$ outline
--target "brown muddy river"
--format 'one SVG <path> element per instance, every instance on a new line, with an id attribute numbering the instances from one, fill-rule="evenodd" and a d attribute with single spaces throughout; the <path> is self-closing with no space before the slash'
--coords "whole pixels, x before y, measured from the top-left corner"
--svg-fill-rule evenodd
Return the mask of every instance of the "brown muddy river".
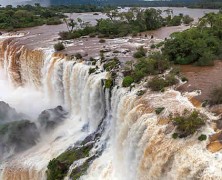
<path id="1" fill-rule="evenodd" d="M 182 31 L 190 27 L 182 25 L 184 26 L 172 27 L 164 27 L 159 29 L 155 31 L 151 31 L 143 33 L 141 37 L 137 37 L 135 38 L 129 37 L 113 39 L 107 39 L 106 43 L 100 44 L 98 38 L 83 38 L 72 40 L 66 43 L 66 51 L 63 53 L 73 54 L 79 52 L 84 54 L 88 57 L 93 56 L 98 56 L 101 49 L 107 49 L 113 51 L 107 55 L 109 56 L 113 56 L 112 52 L 116 50 L 125 51 L 127 48 L 127 53 L 114 54 L 116 55 L 123 61 L 127 60 L 131 60 L 133 52 L 137 47 L 142 45 L 149 48 L 152 42 L 149 36 L 154 35 L 154 41 L 158 42 L 168 37 L 174 32 Z M 212 89 L 222 83 L 222 61 L 217 61 L 213 67 L 197 67 L 189 65 L 187 66 L 181 66 L 182 73 L 189 79 L 189 82 L 179 89 L 191 91 L 197 89 L 202 91 L 202 95 L 198 97 L 199 100 L 203 100 L 207 99 Z M 58 41 L 58 33 L 62 31 L 67 31 L 67 28 L 65 24 L 57 25 L 50 26 L 46 25 L 27 29 L 18 31 L 18 33 L 25 33 L 26 35 L 17 39 L 19 43 L 23 44 L 31 48 L 51 48 L 52 50 L 54 44 Z M 196 22 L 200 18 L 206 13 L 213 12 L 218 12 L 218 10 L 200 9 L 178 8 L 170 8 L 173 9 L 174 15 L 178 15 L 180 13 L 187 14 L 194 18 Z M 93 15 L 93 13 L 74 13 L 67 15 L 75 19 L 80 18 L 84 21 L 93 24 L 97 23 L 95 19 L 106 18 L 105 14 L 99 13 L 99 15 Z M 158 8 L 163 11 L 169 8 Z M 149 37 L 144 37 L 146 33 Z M 124 11 L 128 8 L 126 8 L 121 11 Z"/>
<path id="2" fill-rule="evenodd" d="M 181 70 L 183 75 L 189 79 L 188 83 L 185 84 L 179 88 L 180 90 L 185 91 L 201 90 L 201 95 L 196 98 L 201 101 L 208 99 L 213 89 L 221 85 L 222 85 L 222 61 L 215 61 L 215 65 L 213 66 L 204 67 L 200 67 L 189 65 L 185 65 L 181 66 Z"/>
<path id="3" fill-rule="evenodd" d="M 55 25 L 49 26 L 45 25 L 38 27 L 31 28 L 23 30 L 18 31 L 28 33 L 25 37 L 20 39 L 20 42 L 35 48 L 36 47 L 47 47 L 53 43 L 58 37 L 58 33 L 62 31 L 67 31 L 67 28 L 65 24 L 60 24 L 62 25 Z M 173 13 L 174 15 L 178 15 L 180 13 L 187 15 L 187 14 L 194 18 L 196 20 L 201 17 L 206 13 L 211 12 L 218 12 L 218 10 L 200 9 L 178 8 L 170 8 L 173 9 Z M 106 18 L 106 14 L 98 13 L 98 15 L 92 15 L 95 13 L 73 13 L 71 14 L 67 14 L 69 18 L 70 17 L 75 19 L 80 18 L 85 22 L 89 22 L 94 25 L 96 24 L 96 19 Z M 169 37 L 170 34 L 177 31 L 181 31 L 190 27 L 186 26 L 181 26 L 179 27 L 165 27 L 155 31 L 148 32 L 148 34 L 153 34 L 156 38 L 163 39 Z M 157 9 L 161 9 L 163 11 L 169 8 L 165 7 L 161 7 Z M 121 11 L 125 11 L 129 8 L 125 8 Z M 164 11 L 163 13 L 163 17 L 165 15 Z"/>

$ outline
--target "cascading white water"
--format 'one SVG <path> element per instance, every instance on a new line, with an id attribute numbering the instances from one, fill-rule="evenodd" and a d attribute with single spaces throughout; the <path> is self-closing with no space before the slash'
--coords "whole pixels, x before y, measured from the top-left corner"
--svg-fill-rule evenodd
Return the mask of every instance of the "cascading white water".
<path id="1" fill-rule="evenodd" d="M 222 157 L 220 153 L 216 154 L 212 154 L 206 150 L 206 146 L 207 142 L 199 142 L 197 141 L 198 134 L 191 138 L 174 140 L 169 132 L 169 127 L 167 124 L 163 125 L 158 125 L 159 119 L 152 109 L 158 107 L 166 107 L 165 114 L 181 112 L 185 109 L 195 108 L 193 106 L 186 97 L 182 97 L 180 93 L 172 90 L 168 91 L 163 94 L 153 94 L 151 93 L 139 100 L 135 95 L 135 91 L 128 94 L 121 90 L 117 91 L 120 96 L 116 94 L 116 90 L 114 88 L 112 101 L 116 103 L 112 108 L 113 112 L 111 142 L 108 147 L 100 157 L 94 161 L 88 170 L 86 175 L 81 178 L 85 180 L 120 180 L 137 179 L 141 180 L 166 179 L 192 179 L 196 178 L 205 179 L 221 179 L 220 169 L 222 167 L 220 163 Z M 208 127 L 202 130 L 204 133 L 209 134 L 213 131 Z"/>
<path id="2" fill-rule="evenodd" d="M 37 145 L 25 152 L 15 156 L 15 158 L 12 158 L 6 166 L 3 173 L 3 179 L 20 179 L 15 176 L 26 179 L 43 179 L 46 175 L 43 173 L 46 169 L 48 163 L 52 158 L 57 156 L 77 141 L 81 139 L 89 133 L 95 131 L 101 121 L 104 117 L 106 105 L 104 91 L 102 84 L 102 80 L 106 78 L 107 74 L 106 72 L 89 76 L 89 67 L 82 62 L 77 62 L 75 60 L 67 60 L 64 56 L 60 57 L 54 56 L 51 52 L 46 50 L 43 56 L 44 64 L 41 69 L 42 75 L 42 80 L 41 80 L 43 87 L 33 92 L 39 92 L 38 100 L 35 101 L 34 97 L 29 97 L 29 107 L 33 103 L 38 105 L 39 101 L 43 103 L 41 110 L 35 114 L 39 114 L 41 111 L 50 107 L 54 107 L 58 105 L 63 105 L 70 111 L 70 115 L 68 119 L 54 131 L 49 134 L 42 134 L 40 141 Z M 27 82 L 21 89 L 22 92 L 31 91 L 33 96 L 32 82 L 35 82 L 35 78 L 30 81 L 26 81 Z M 7 96 L 3 93 L 4 100 L 21 112 L 25 112 L 29 115 L 28 111 L 24 111 L 21 106 L 21 104 L 17 106 L 10 101 L 9 102 Z M 9 57 L 6 50 L 4 57 L 4 67 L 6 68 L 11 64 L 5 62 L 12 62 L 11 55 Z M 22 72 L 27 71 L 32 71 L 32 69 L 27 69 L 24 65 L 20 65 Z M 19 87 L 9 91 L 9 95 L 18 92 Z M 26 73 L 27 79 L 31 79 L 32 73 Z M 17 160 L 18 158 L 23 160 L 21 165 Z M 82 131 L 84 126 L 88 126 L 86 130 Z M 26 94 L 20 98 L 22 99 L 27 97 Z M 9 49 L 11 44 L 6 48 Z M 17 93 L 16 96 L 20 96 Z"/>
<path id="3" fill-rule="evenodd" d="M 48 162 L 66 150 L 66 149 L 96 130 L 101 122 L 105 122 L 105 129 L 96 145 L 98 147 L 105 145 L 102 154 L 93 161 L 86 173 L 80 179 L 89 180 L 125 180 L 186 179 L 221 179 L 221 163 L 222 158 L 221 153 L 212 154 L 206 150 L 206 146 L 207 142 L 200 142 L 197 140 L 198 134 L 186 139 L 177 139 L 175 140 L 171 137 L 173 130 L 167 123 L 159 123 L 163 120 L 167 118 L 170 113 L 181 113 L 185 108 L 190 110 L 194 108 L 188 99 L 176 91 L 170 89 L 163 93 L 156 93 L 148 92 L 141 97 L 135 95 L 139 87 L 130 92 L 126 89 L 115 86 L 110 93 L 108 89 L 104 89 L 103 84 L 103 79 L 107 79 L 109 76 L 107 72 L 102 72 L 94 73 L 89 75 L 89 66 L 82 62 L 75 60 L 69 60 L 65 55 L 54 55 L 51 51 L 45 50 L 43 55 L 30 55 L 27 49 L 19 47 L 16 51 L 13 43 L 9 43 L 3 55 L 3 67 L 13 83 L 20 71 L 21 73 L 20 83 L 25 86 L 14 88 L 9 85 L 5 79 L 0 82 L 1 90 L 4 86 L 4 91 L 0 92 L 0 98 L 8 103 L 19 111 L 27 113 L 29 116 L 31 111 L 35 112 L 34 119 L 42 110 L 60 105 L 63 105 L 70 113 L 68 119 L 53 131 L 49 133 L 43 133 L 38 144 L 26 151 L 16 155 L 3 165 L 3 174 L 2 179 L 17 180 L 44 180 L 46 176 L 45 172 Z M 160 116 L 155 114 L 155 108 L 165 107 L 164 113 Z M 214 131 L 208 126 L 203 129 L 204 134 L 210 134 Z M 32 61 L 34 56 L 39 58 L 36 64 Z M 18 49 L 22 55 L 15 56 L 13 53 L 18 53 Z M 38 86 L 38 90 L 34 90 L 34 86 Z M 20 68 L 8 68 L 11 67 L 16 67 L 17 64 Z M 96 151 L 96 147 L 90 152 Z M 38 73 L 41 72 L 41 79 Z M 70 174 L 73 167 L 71 165 Z"/>

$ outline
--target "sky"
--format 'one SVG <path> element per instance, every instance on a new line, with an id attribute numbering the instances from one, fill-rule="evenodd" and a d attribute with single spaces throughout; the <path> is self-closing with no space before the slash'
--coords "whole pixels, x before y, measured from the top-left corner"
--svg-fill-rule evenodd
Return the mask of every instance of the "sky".
<path id="1" fill-rule="evenodd" d="M 7 5 L 11 4 L 12 5 L 13 5 L 20 2 L 25 1 L 23 0 L 0 0 L 0 4 L 4 6 Z"/>
<path id="2" fill-rule="evenodd" d="M 26 2 L 40 2 L 40 1 L 47 5 L 47 2 L 49 2 L 49 0 L 0 0 L 0 5 L 5 6 L 10 4 L 11 5 L 15 5 L 15 6 L 19 4 L 19 3 Z"/>

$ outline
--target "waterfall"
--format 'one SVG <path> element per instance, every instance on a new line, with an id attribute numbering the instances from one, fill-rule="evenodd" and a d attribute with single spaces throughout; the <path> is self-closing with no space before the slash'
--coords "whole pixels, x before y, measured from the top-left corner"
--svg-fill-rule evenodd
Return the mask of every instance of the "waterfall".
<path id="1" fill-rule="evenodd" d="M 8 40 L 3 41 L 1 47 L 2 51 L 1 64 L 7 79 L 17 88 L 22 85 L 25 88 L 35 87 L 42 93 L 42 97 L 45 103 L 52 106 L 62 105 L 70 112 L 70 116 L 64 124 L 63 124 L 49 135 L 42 135 L 40 142 L 34 147 L 25 152 L 18 155 L 10 161 L 4 169 L 3 179 L 43 179 L 42 175 L 46 168 L 48 162 L 72 145 L 78 140 L 80 140 L 85 136 L 95 131 L 98 127 L 106 113 L 106 94 L 103 87 L 103 80 L 108 76 L 106 72 L 95 74 L 89 76 L 89 66 L 82 62 L 72 59 L 60 54 L 54 54 L 48 50 L 30 50 L 22 46 L 17 47 L 15 41 L 6 39 Z M 19 156 L 23 161 L 22 166 L 16 161 Z M 41 154 L 45 154 L 43 160 Z M 11 67 L 17 65 L 15 69 Z M 37 177 L 41 174 L 41 178 Z M 39 165 L 34 164 L 38 162 Z"/>
<path id="2" fill-rule="evenodd" d="M 90 66 L 83 61 L 69 58 L 68 56 L 58 53 L 54 53 L 50 50 L 31 50 L 20 44 L 14 39 L 6 39 L 0 43 L 0 66 L 9 82 L 14 85 L 15 89 L 22 87 L 31 91 L 31 87 L 36 89 L 42 96 L 37 96 L 39 100 L 45 102 L 42 104 L 52 107 L 59 105 L 64 106 L 70 114 L 66 121 L 50 133 L 46 132 L 42 133 L 38 144 L 27 150 L 15 155 L 0 167 L 3 170 L 1 179 L 8 180 L 42 180 L 46 179 L 46 171 L 49 161 L 58 156 L 69 148 L 72 148 L 80 142 L 85 141 L 89 136 L 95 145 L 90 152 L 90 157 L 95 157 L 90 163 L 88 169 L 80 179 L 87 180 L 151 180 L 167 179 L 171 180 L 184 179 L 221 179 L 221 171 L 222 167 L 221 162 L 222 158 L 221 154 L 213 154 L 206 150 L 207 142 L 199 142 L 197 139 L 198 135 L 185 139 L 172 139 L 173 128 L 169 124 L 165 122 L 170 114 L 181 113 L 186 109 L 191 110 L 195 108 L 187 98 L 177 91 L 170 89 L 163 93 L 155 93 L 148 91 L 144 96 L 138 96 L 137 92 L 139 88 L 135 88 L 131 91 L 125 88 L 115 86 L 110 89 L 104 87 L 104 80 L 109 78 L 109 72 L 103 72 L 102 68 L 98 69 L 96 73 L 89 74 Z M 87 159 L 83 158 L 77 162 L 73 162 L 69 170 L 68 175 L 70 175 L 75 166 Z M 159 107 L 165 107 L 163 115 L 157 115 L 154 110 Z M 209 134 L 213 132 L 211 127 L 208 124 L 203 130 L 204 133 Z"/>

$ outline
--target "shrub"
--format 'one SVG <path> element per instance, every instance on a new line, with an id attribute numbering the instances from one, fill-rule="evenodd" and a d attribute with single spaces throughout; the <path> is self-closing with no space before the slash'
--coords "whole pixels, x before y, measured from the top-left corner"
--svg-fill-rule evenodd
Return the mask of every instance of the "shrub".
<path id="1" fill-rule="evenodd" d="M 139 49 L 138 47 L 137 53 L 136 51 L 133 55 L 134 58 L 141 58 L 146 56 L 146 51 L 143 47 L 142 45 Z"/>
<path id="2" fill-rule="evenodd" d="M 100 38 L 99 43 L 105 43 L 107 41 L 105 39 L 101 39 Z"/>
<path id="3" fill-rule="evenodd" d="M 160 107 L 156 109 L 155 110 L 156 114 L 158 115 L 166 108 L 164 107 Z"/>
<path id="4" fill-rule="evenodd" d="M 205 141 L 207 138 L 208 137 L 204 134 L 201 134 L 198 138 L 199 141 Z"/>
<path id="5" fill-rule="evenodd" d="M 92 57 L 90 57 L 89 61 L 93 64 L 91 65 L 96 65 L 96 60 Z"/>
<path id="6" fill-rule="evenodd" d="M 176 75 L 180 75 L 180 67 L 176 66 L 174 66 L 170 72 L 172 74 Z"/>
<path id="7" fill-rule="evenodd" d="M 65 47 L 62 42 L 58 42 L 58 43 L 54 45 L 54 50 L 56 51 L 60 51 L 65 49 Z"/>
<path id="8" fill-rule="evenodd" d="M 135 82 L 139 82 L 142 78 L 148 75 L 151 75 L 158 74 L 161 69 L 161 72 L 164 68 L 165 67 L 160 67 L 159 65 L 160 63 L 158 61 L 153 59 L 154 58 L 141 58 L 140 60 L 139 58 L 134 66 L 134 70 L 133 75 Z M 161 66 L 164 66 L 162 63 Z"/>
<path id="9" fill-rule="evenodd" d="M 76 53 L 75 56 L 77 59 L 82 59 L 82 55 L 80 53 Z"/>
<path id="10" fill-rule="evenodd" d="M 179 115 L 173 118 L 172 119 L 173 124 L 176 125 L 176 129 L 180 135 L 180 137 L 185 137 L 193 134 L 204 125 L 205 125 L 205 123 L 204 119 L 202 115 L 196 111 L 191 112 L 185 111 L 184 112 L 182 116 Z"/>
<path id="11" fill-rule="evenodd" d="M 188 80 L 184 75 L 181 79 L 183 83 L 184 82 L 188 81 Z"/>
<path id="12" fill-rule="evenodd" d="M 156 48 L 155 44 L 153 44 L 149 47 L 152 49 L 155 49 Z"/>
<path id="13" fill-rule="evenodd" d="M 134 81 L 134 80 L 131 76 L 128 76 L 124 77 L 122 84 L 123 87 L 129 87 Z"/>
<path id="14" fill-rule="evenodd" d="M 213 89 L 210 95 L 210 104 L 213 105 L 222 104 L 222 85 L 218 87 Z"/>
<path id="15" fill-rule="evenodd" d="M 202 104 L 202 107 L 206 107 L 209 103 L 209 101 L 208 100 L 204 100 Z"/>
<path id="16" fill-rule="evenodd" d="M 90 32 L 89 37 L 92 38 L 96 37 L 96 33 L 91 33 Z"/>
<path id="17" fill-rule="evenodd" d="M 110 60 L 104 64 L 104 69 L 108 71 L 112 71 L 111 70 L 118 67 L 120 62 L 118 58 L 116 57 Z"/>
<path id="18" fill-rule="evenodd" d="M 155 77 L 153 78 L 151 78 L 153 79 L 148 82 L 149 89 L 150 87 L 152 91 L 161 91 L 166 86 L 166 82 L 163 78 Z"/>
<path id="19" fill-rule="evenodd" d="M 121 52 L 117 50 L 114 50 L 113 53 L 116 54 Z"/>
<path id="20" fill-rule="evenodd" d="M 74 39 L 82 37 L 81 36 L 81 34 L 77 31 L 73 31 L 75 32 L 59 32 L 60 39 L 65 40 Z"/>
<path id="21" fill-rule="evenodd" d="M 213 60 L 219 57 L 221 53 L 219 49 L 220 49 L 222 43 L 221 36 L 216 27 L 210 27 L 204 26 L 201 22 L 198 27 L 194 27 L 182 32 L 178 32 L 171 35 L 170 39 L 168 39 L 164 42 L 164 46 L 162 49 L 163 54 L 167 56 L 169 60 L 174 62 L 177 64 L 194 64 L 200 66 L 205 66 L 214 65 Z M 212 20 L 213 22 L 213 17 Z"/>
<path id="22" fill-rule="evenodd" d="M 139 52 L 135 52 L 133 55 L 134 58 L 141 58 L 145 56 L 146 55 L 142 52 L 138 51 Z"/>
<path id="23" fill-rule="evenodd" d="M 52 159 L 49 163 L 47 167 L 48 168 L 47 173 L 47 179 L 49 180 L 53 180 L 64 179 L 64 178 L 67 174 L 70 166 L 72 165 L 74 161 L 76 161 L 80 159 L 89 157 L 89 153 L 93 146 L 93 144 L 88 144 L 78 147 L 76 147 L 69 149 L 60 155 L 56 158 Z"/>
<path id="24" fill-rule="evenodd" d="M 160 74 L 162 73 L 169 68 L 170 68 L 170 64 L 171 65 L 169 61 L 168 61 L 164 55 L 159 52 L 153 52 L 153 53 L 149 55 L 149 59 L 152 59 L 153 61 L 155 72 L 152 74 L 158 74 L 156 73 Z"/>
<path id="25" fill-rule="evenodd" d="M 111 88 L 113 84 L 113 80 L 111 79 L 105 79 L 105 88 Z"/>
<path id="26" fill-rule="evenodd" d="M 60 39 L 65 40 L 69 39 L 69 37 L 70 33 L 68 32 L 62 31 L 64 32 L 59 32 Z"/>
<path id="27" fill-rule="evenodd" d="M 55 25 L 62 24 L 62 21 L 58 18 L 49 18 L 48 20 L 47 18 L 46 24 L 49 25 Z"/>
<path id="28" fill-rule="evenodd" d="M 167 75 L 165 79 L 166 83 L 166 86 L 170 86 L 174 85 L 178 83 L 178 79 L 176 79 L 176 77 L 174 75 L 170 74 L 168 75 Z"/>
<path id="29" fill-rule="evenodd" d="M 156 76 L 151 79 L 148 83 L 148 87 L 151 88 L 152 91 L 159 91 L 163 92 L 165 87 L 171 86 L 177 84 L 178 82 L 178 81 L 174 75 L 172 74 L 168 74 L 165 78 L 165 79 L 161 77 Z"/>
<path id="30" fill-rule="evenodd" d="M 184 15 L 186 16 L 183 16 L 183 23 L 188 25 L 189 24 L 195 20 L 188 15 Z"/>
<path id="31" fill-rule="evenodd" d="M 90 68 L 89 71 L 89 75 L 95 72 L 96 72 L 96 68 Z"/>
<path id="32" fill-rule="evenodd" d="M 168 25 L 171 26 L 177 26 L 181 25 L 181 23 L 182 17 L 180 16 L 175 16 L 169 21 Z"/>
<path id="33" fill-rule="evenodd" d="M 157 44 L 156 43 L 156 48 L 159 48 L 163 46 L 164 45 L 164 41 L 161 42 Z"/>
<path id="34" fill-rule="evenodd" d="M 173 133 L 172 136 L 173 139 L 177 139 L 178 137 L 178 133 Z"/>
<path id="35" fill-rule="evenodd" d="M 96 60 L 94 60 L 93 62 L 92 60 L 92 65 L 96 65 Z"/>
<path id="36" fill-rule="evenodd" d="M 141 95 L 145 94 L 146 91 L 142 90 L 140 90 L 135 94 L 138 96 L 143 96 Z"/>

